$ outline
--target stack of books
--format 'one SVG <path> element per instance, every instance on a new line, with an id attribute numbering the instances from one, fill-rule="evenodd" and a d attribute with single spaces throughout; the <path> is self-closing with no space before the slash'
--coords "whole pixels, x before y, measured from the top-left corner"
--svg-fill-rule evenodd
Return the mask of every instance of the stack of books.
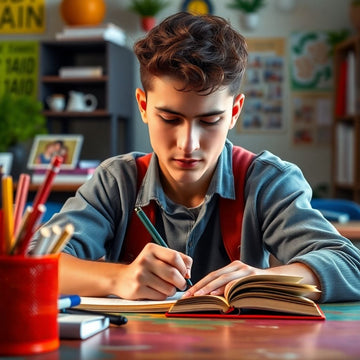
<path id="1" fill-rule="evenodd" d="M 95 77 L 99 77 L 103 75 L 103 68 L 100 66 L 78 66 L 70 67 L 64 66 L 59 69 L 59 76 L 63 78 L 73 78 L 75 77 L 80 78 Z"/>
<path id="2" fill-rule="evenodd" d="M 56 34 L 56 39 L 61 40 L 77 41 L 82 40 L 88 40 L 92 41 L 97 40 L 104 40 L 109 41 L 122 46 L 126 45 L 126 35 L 123 29 L 112 23 L 108 23 L 95 26 L 86 26 L 82 25 L 74 26 L 65 26 L 62 32 Z"/>
<path id="3" fill-rule="evenodd" d="M 60 169 L 59 173 L 56 176 L 54 180 L 54 184 L 64 184 L 83 183 L 89 179 L 90 179 L 96 169 L 94 167 L 90 168 L 82 168 L 78 167 L 73 169 Z M 31 180 L 33 184 L 40 184 L 44 181 L 46 174 L 47 169 L 37 169 L 33 172 Z"/>

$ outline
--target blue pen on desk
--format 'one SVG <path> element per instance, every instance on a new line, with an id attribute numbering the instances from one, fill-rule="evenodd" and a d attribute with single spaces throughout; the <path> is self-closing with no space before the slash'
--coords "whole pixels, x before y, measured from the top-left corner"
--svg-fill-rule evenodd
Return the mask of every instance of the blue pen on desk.
<path id="1" fill-rule="evenodd" d="M 81 301 L 81 300 L 80 296 L 76 295 L 61 295 L 58 299 L 58 310 L 62 310 L 79 305 Z"/>
<path id="2" fill-rule="evenodd" d="M 141 208 L 142 207 L 135 207 L 135 211 L 137 215 L 143 224 L 150 234 L 153 239 L 157 244 L 162 246 L 168 248 L 167 244 L 166 243 L 148 218 L 145 213 Z M 193 286 L 191 280 L 187 278 L 186 280 L 187 284 L 189 287 Z"/>

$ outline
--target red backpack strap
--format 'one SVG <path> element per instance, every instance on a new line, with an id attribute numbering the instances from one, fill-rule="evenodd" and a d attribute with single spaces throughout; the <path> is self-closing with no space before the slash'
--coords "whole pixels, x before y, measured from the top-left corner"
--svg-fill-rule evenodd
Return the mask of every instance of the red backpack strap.
<path id="1" fill-rule="evenodd" d="M 240 250 L 242 227 L 244 208 L 245 200 L 244 198 L 245 182 L 247 171 L 255 155 L 255 154 L 241 147 L 235 146 L 234 145 L 232 157 L 234 180 L 236 198 L 234 200 L 230 199 L 220 198 L 220 223 L 223 240 L 225 248 L 229 257 L 232 261 L 240 259 Z"/>
<path id="2" fill-rule="evenodd" d="M 242 224 L 244 208 L 244 196 L 245 180 L 248 168 L 254 158 L 254 154 L 240 147 L 234 146 L 232 156 L 234 180 L 236 198 L 235 200 L 220 198 L 220 223 L 224 246 L 231 261 L 240 259 L 240 251 Z M 146 244 L 151 241 L 151 237 L 133 210 L 125 237 L 120 256 L 120 262 L 130 263 L 136 258 Z M 147 170 L 152 153 L 136 159 L 137 171 L 137 192 L 140 187 Z M 155 224 L 155 207 L 153 202 L 150 202 L 148 206 L 142 208 L 152 223 Z"/>
<path id="3" fill-rule="evenodd" d="M 147 243 L 151 241 L 151 237 L 150 235 L 136 214 L 134 209 L 133 209 L 129 223 L 127 227 L 127 231 L 124 240 L 120 256 L 119 261 L 125 263 L 129 263 L 133 261 L 138 255 L 142 250 Z M 136 158 L 137 174 L 137 193 L 138 193 L 144 177 L 148 168 L 151 159 L 152 153 Z M 152 223 L 155 224 L 155 207 L 153 201 L 147 206 L 142 208 Z"/>

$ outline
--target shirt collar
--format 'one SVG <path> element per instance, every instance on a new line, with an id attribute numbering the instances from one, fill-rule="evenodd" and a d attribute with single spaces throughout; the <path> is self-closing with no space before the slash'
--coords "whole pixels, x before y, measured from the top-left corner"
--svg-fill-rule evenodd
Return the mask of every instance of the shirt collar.
<path id="1" fill-rule="evenodd" d="M 206 195 L 205 202 L 211 199 L 215 193 L 219 195 L 219 196 L 224 198 L 235 199 L 234 177 L 232 167 L 232 152 L 233 144 L 228 140 L 226 140 L 224 148 L 219 157 L 217 166 L 212 179 L 210 183 L 208 191 Z M 155 200 L 160 205 L 166 203 L 166 196 L 164 192 L 160 181 L 159 168 L 157 156 L 153 153 L 149 166 L 139 190 L 136 202 L 136 206 L 140 206 L 142 207 L 148 205 L 151 200 Z"/>

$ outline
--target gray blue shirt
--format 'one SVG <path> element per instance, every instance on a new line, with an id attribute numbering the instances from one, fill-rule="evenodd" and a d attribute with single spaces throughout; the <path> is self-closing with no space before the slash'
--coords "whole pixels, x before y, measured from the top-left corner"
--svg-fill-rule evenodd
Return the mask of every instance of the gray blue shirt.
<path id="1" fill-rule="evenodd" d="M 134 207 L 147 205 L 151 199 L 157 202 L 156 228 L 171 248 L 181 251 L 193 257 L 192 279 L 194 283 L 210 272 L 228 264 L 230 260 L 225 250 L 221 235 L 218 201 L 219 197 L 234 198 L 235 194 L 234 178 L 232 172 L 232 144 L 227 141 L 218 161 L 217 167 L 212 179 L 203 203 L 195 208 L 187 208 L 171 201 L 163 191 L 159 176 L 159 169 L 156 156 L 152 156 L 151 162 L 138 193 L 136 189 L 137 174 L 135 158 L 144 154 L 135 152 L 114 157 L 104 161 L 98 168 L 92 178 L 79 188 L 75 196 L 68 199 L 59 214 L 54 215 L 49 224 L 58 224 L 62 226 L 68 222 L 73 222 L 76 232 L 64 251 L 80 258 L 95 260 L 104 257 L 108 261 L 114 262 L 118 261 L 128 222 Z M 247 264 L 260 268 L 268 267 L 270 253 L 283 264 L 301 262 L 309 266 L 317 275 L 321 283 L 322 293 L 321 301 L 333 301 L 360 300 L 360 251 L 348 240 L 340 235 L 330 222 L 325 220 L 319 211 L 312 209 L 310 203 L 312 191 L 299 168 L 293 164 L 283 161 L 269 152 L 265 151 L 256 156 L 248 169 L 245 188 L 245 203 L 239 259 Z"/>

